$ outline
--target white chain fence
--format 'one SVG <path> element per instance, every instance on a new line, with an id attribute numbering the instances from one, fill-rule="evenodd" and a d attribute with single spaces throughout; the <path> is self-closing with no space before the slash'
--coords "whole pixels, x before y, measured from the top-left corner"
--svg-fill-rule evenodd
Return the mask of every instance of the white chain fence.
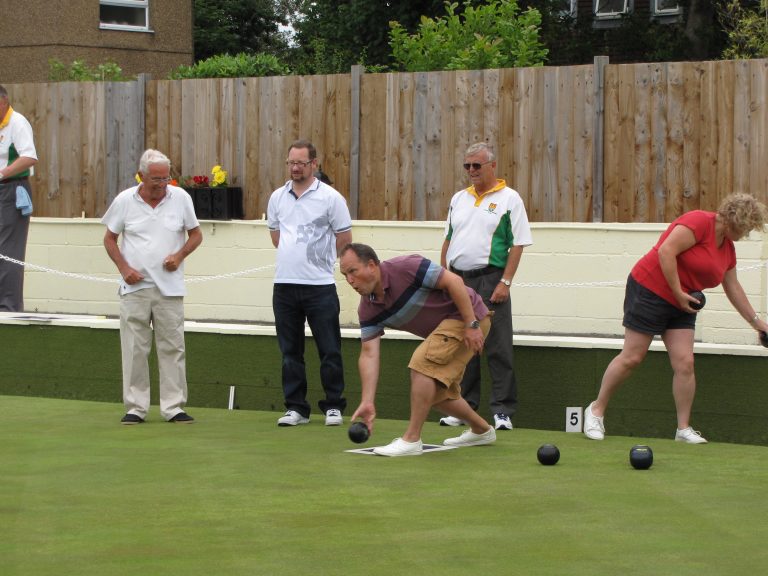
<path id="1" fill-rule="evenodd" d="M 120 283 L 120 278 L 98 276 L 74 273 L 59 270 L 22 261 L 0 254 L 0 260 L 4 260 L 31 270 L 68 278 L 90 281 L 116 284 Z M 573 288 L 619 286 L 625 285 L 627 279 L 614 281 L 572 282 L 512 283 L 512 287 L 523 288 Z M 186 283 L 200 283 L 239 277 L 274 268 L 274 264 L 270 264 L 240 271 L 222 274 L 206 276 L 194 276 L 186 278 Z M 737 267 L 738 272 L 760 269 L 768 266 L 768 260 L 748 266 Z"/>

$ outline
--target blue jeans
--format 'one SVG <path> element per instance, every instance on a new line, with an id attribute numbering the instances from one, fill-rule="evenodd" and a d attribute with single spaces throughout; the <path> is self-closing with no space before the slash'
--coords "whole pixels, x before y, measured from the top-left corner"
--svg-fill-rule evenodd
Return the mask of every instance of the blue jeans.
<path id="1" fill-rule="evenodd" d="M 295 411 L 308 418 L 312 406 L 306 401 L 307 383 L 304 359 L 305 339 L 305 319 L 309 326 L 316 344 L 320 361 L 320 378 L 326 397 L 317 404 L 323 413 L 334 408 L 343 411 L 346 407 L 346 400 L 343 395 L 345 385 L 341 352 L 341 340 L 339 320 L 340 306 L 335 284 L 321 286 L 275 283 L 273 291 L 273 307 L 278 342 L 282 356 L 282 382 L 286 409 Z"/>

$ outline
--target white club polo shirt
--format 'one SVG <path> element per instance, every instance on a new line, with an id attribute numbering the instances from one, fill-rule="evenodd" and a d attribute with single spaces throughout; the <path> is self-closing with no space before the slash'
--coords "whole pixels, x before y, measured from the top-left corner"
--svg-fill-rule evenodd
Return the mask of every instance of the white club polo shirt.
<path id="1" fill-rule="evenodd" d="M 10 164 L 18 157 L 24 157 L 37 159 L 36 151 L 33 138 L 33 132 L 30 124 L 24 116 L 14 111 L 12 112 L 7 125 L 0 130 L 0 170 Z M 18 177 L 26 174 L 22 173 L 13 177 Z"/>
<path id="2" fill-rule="evenodd" d="M 273 192 L 268 203 L 268 227 L 270 231 L 279 231 L 280 234 L 274 283 L 284 283 L 314 285 L 335 284 L 334 269 L 337 255 L 335 235 L 350 230 L 352 225 L 351 217 L 344 197 L 332 187 L 316 179 L 314 183 L 298 198 L 294 194 L 291 181 Z"/>
<path id="3" fill-rule="evenodd" d="M 528 246 L 533 243 L 530 227 L 523 201 L 518 192 L 506 186 L 505 180 L 498 180 L 497 185 L 490 191 L 478 197 L 472 187 L 459 191 L 452 197 L 445 229 L 446 239 L 450 241 L 446 257 L 447 265 L 463 271 L 486 267 L 490 265 L 502 268 L 506 266 L 509 249 L 513 246 Z"/>
<path id="4" fill-rule="evenodd" d="M 199 226 L 191 197 L 185 190 L 168 184 L 165 198 L 153 209 L 138 194 L 138 186 L 123 191 L 115 199 L 101 220 L 111 232 L 122 235 L 120 246 L 121 252 L 128 264 L 145 276 L 143 280 L 131 286 L 122 281 L 118 292 L 122 295 L 151 287 L 157 287 L 164 296 L 184 296 L 186 292 L 184 281 L 184 262 L 176 271 L 168 271 L 163 266 L 164 259 L 169 255 L 177 252 L 185 245 L 187 238 L 186 232 Z"/>

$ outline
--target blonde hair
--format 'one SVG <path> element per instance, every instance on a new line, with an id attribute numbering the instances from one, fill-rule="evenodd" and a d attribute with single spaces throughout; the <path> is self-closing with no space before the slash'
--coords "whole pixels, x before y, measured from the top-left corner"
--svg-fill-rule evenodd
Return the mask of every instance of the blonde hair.
<path id="1" fill-rule="evenodd" d="M 741 238 L 745 236 L 752 230 L 758 231 L 762 231 L 768 218 L 768 211 L 765 205 L 757 200 L 752 195 L 745 193 L 733 193 L 723 199 L 717 211 L 718 214 L 734 234 Z"/>

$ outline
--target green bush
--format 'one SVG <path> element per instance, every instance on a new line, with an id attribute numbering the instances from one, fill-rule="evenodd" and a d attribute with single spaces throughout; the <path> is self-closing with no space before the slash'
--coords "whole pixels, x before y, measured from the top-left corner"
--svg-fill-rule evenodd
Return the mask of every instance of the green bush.
<path id="1" fill-rule="evenodd" d="M 459 4 L 446 2 L 446 15 L 437 19 L 422 17 L 418 31 L 412 35 L 398 22 L 391 22 L 390 41 L 393 58 L 406 71 L 419 71 L 477 69 L 534 66 L 542 65 L 547 55 L 547 50 L 540 41 L 541 14 L 534 7 L 521 12 L 516 0 L 493 0 L 485 5 L 475 7 L 467 0 L 463 14 L 455 14 Z"/>
<path id="2" fill-rule="evenodd" d="M 719 19 L 728 36 L 728 44 L 721 55 L 725 59 L 740 59 L 763 58 L 768 57 L 768 0 L 760 0 L 759 5 L 752 8 L 746 7 L 736 0 L 723 0 L 716 5 Z"/>
<path id="3" fill-rule="evenodd" d="M 191 66 L 180 66 L 169 75 L 169 79 L 214 78 L 229 78 L 252 77 L 275 76 L 286 75 L 290 73 L 288 66 L 284 65 L 277 57 L 271 54 L 263 53 L 252 54 L 240 53 L 233 56 L 229 54 L 219 54 L 198 62 Z"/>
<path id="4" fill-rule="evenodd" d="M 69 66 L 55 58 L 49 59 L 49 80 L 54 82 L 75 81 L 130 81 L 136 78 L 123 75 L 121 67 L 113 61 L 109 61 L 99 64 L 95 67 L 89 67 L 85 60 L 74 60 Z"/>

